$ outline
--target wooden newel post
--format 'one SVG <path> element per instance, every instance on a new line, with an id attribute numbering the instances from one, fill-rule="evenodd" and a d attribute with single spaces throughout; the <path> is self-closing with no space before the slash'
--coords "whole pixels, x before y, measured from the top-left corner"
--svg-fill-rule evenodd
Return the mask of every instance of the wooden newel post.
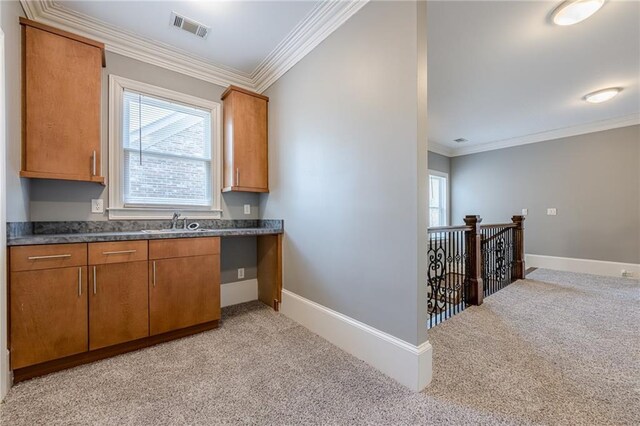
<path id="1" fill-rule="evenodd" d="M 520 215 L 516 215 L 512 217 L 512 222 L 517 226 L 514 228 L 513 251 L 513 256 L 512 281 L 525 278 L 525 271 L 526 273 L 524 254 L 524 223 L 525 217 Z"/>
<path id="2" fill-rule="evenodd" d="M 475 305 L 482 305 L 484 290 L 482 275 L 481 233 L 480 224 L 482 221 L 481 217 L 476 215 L 467 215 L 464 219 L 465 224 L 473 229 L 465 231 L 465 241 L 466 251 L 469 260 L 468 263 L 469 270 L 467 275 L 470 279 L 466 290 L 466 299 L 468 304 Z"/>

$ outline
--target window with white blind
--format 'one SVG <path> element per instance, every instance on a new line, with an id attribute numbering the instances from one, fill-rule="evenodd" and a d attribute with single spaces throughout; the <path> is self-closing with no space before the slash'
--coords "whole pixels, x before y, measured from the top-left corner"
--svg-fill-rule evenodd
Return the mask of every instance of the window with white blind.
<path id="1" fill-rule="evenodd" d="M 429 227 L 433 227 L 448 226 L 448 174 L 429 170 Z"/>
<path id="2" fill-rule="evenodd" d="M 203 218 L 220 217 L 219 207 L 220 157 L 219 140 L 220 104 L 115 76 L 110 76 L 110 197 L 109 218 L 165 218 L 178 211 L 191 218 Z"/>

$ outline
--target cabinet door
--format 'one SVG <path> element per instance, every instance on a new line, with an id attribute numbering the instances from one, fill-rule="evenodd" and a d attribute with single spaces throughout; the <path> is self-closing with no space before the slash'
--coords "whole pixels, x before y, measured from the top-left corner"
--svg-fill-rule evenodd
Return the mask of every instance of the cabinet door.
<path id="1" fill-rule="evenodd" d="M 148 319 L 148 261 L 137 262 L 106 264 L 90 266 L 89 289 L 89 348 L 92 350 L 149 336 Z"/>
<path id="2" fill-rule="evenodd" d="M 267 101 L 241 92 L 233 92 L 233 135 L 234 185 L 240 191 L 268 192 L 267 117 Z"/>
<path id="3" fill-rule="evenodd" d="M 10 332 L 11 364 L 12 370 L 83 352 L 88 351 L 87 296 L 87 267 L 70 267 L 55 269 L 46 269 L 10 273 L 10 293 L 11 321 Z"/>
<path id="4" fill-rule="evenodd" d="M 93 181 L 103 182 L 104 178 L 100 176 L 100 119 L 102 51 L 97 47 L 30 26 L 24 26 L 24 107 L 23 176 L 30 177 Z"/>
<path id="5" fill-rule="evenodd" d="M 194 325 L 220 319 L 220 264 L 219 255 L 207 255 L 156 260 L 150 262 L 149 299 L 149 308 L 150 334 L 154 335 Z"/>

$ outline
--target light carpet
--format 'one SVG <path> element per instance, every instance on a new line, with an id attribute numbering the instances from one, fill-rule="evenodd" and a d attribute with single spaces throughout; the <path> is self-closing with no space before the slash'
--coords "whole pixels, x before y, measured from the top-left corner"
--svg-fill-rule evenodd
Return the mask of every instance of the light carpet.
<path id="1" fill-rule="evenodd" d="M 14 385 L 0 409 L 0 425 L 66 424 L 135 425 L 194 424 L 494 424 L 638 424 L 640 420 L 640 388 L 638 368 L 640 349 L 637 328 L 640 318 L 638 303 L 640 291 L 637 281 L 537 270 L 528 279 L 514 284 L 486 299 L 482 306 L 470 308 L 428 332 L 434 348 L 434 380 L 426 392 L 414 393 L 281 315 L 256 302 L 225 308 L 220 329 Z"/>

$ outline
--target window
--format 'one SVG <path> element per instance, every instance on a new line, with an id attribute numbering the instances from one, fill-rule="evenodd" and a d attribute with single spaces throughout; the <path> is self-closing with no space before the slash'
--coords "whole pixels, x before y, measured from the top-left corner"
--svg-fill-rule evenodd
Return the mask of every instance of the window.
<path id="1" fill-rule="evenodd" d="M 448 187 L 447 183 L 448 179 L 448 174 L 435 171 L 429 171 L 429 226 L 432 227 L 447 226 L 448 222 Z"/>
<path id="2" fill-rule="evenodd" d="M 219 122 L 220 104 L 111 75 L 110 80 L 110 199 L 109 218 L 167 218 L 177 209 L 192 218 L 220 218 L 219 199 L 220 165 Z"/>

